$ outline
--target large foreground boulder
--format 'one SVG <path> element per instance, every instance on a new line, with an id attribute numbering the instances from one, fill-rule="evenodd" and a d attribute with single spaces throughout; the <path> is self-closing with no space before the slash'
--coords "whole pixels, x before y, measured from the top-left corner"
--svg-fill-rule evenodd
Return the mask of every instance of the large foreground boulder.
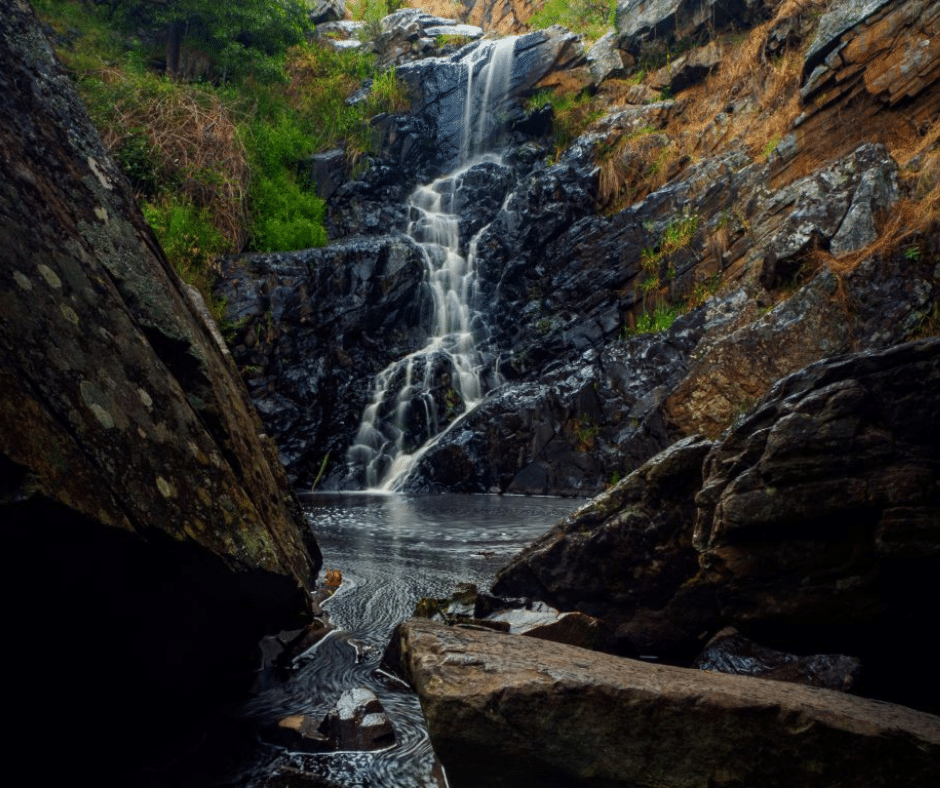
<path id="1" fill-rule="evenodd" d="M 43 762 L 43 779 L 52 781 L 60 767 L 81 774 L 92 758 L 96 783 L 104 784 L 165 732 L 183 730 L 204 706 L 254 666 L 253 648 L 262 634 L 305 619 L 309 608 L 306 592 L 319 565 L 317 544 L 301 535 L 299 509 L 234 368 L 163 255 L 128 186 L 106 152 L 27 3 L 15 1 L 0 10 L 0 47 L 5 65 L 0 76 L 0 370 L 0 545 L 6 559 L 1 588 L 6 635 L 19 641 L 6 674 L 18 676 L 4 695 L 15 733 L 8 743 L 25 761 L 57 715 L 73 721 L 55 735 L 56 760 Z M 80 720 L 91 709 L 107 728 L 99 729 Z"/>
<path id="2" fill-rule="evenodd" d="M 615 629 L 618 648 L 680 660 L 690 658 L 703 636 L 732 624 L 763 644 L 799 653 L 839 652 L 861 656 L 865 665 L 865 692 L 932 710 L 940 708 L 931 655 L 933 606 L 940 563 L 940 425 L 936 391 L 940 373 L 940 339 L 933 338 L 881 350 L 836 357 L 812 365 L 778 383 L 762 401 L 709 449 L 707 442 L 690 438 L 663 452 L 524 551 L 499 573 L 493 592 L 508 596 L 529 595 L 565 610 L 578 610 L 603 618 Z"/>
<path id="3" fill-rule="evenodd" d="M 513 635 L 453 628 L 421 620 L 405 622 L 393 637 L 401 653 L 399 668 L 418 693 L 436 752 L 445 766 L 451 786 L 637 786 L 677 788 L 708 785 L 784 787 L 843 784 L 855 786 L 930 785 L 940 780 L 940 719 L 905 708 L 798 685 L 650 664 Z"/>

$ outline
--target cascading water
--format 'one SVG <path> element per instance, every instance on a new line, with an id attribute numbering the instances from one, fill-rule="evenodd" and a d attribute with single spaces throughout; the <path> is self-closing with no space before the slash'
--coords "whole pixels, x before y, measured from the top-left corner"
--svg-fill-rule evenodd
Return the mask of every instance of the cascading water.
<path id="1" fill-rule="evenodd" d="M 462 81 L 465 93 L 460 142 L 460 168 L 416 190 L 411 196 L 409 234 L 422 246 L 426 267 L 425 282 L 432 306 L 427 346 L 389 365 L 376 378 L 372 402 L 365 409 L 355 441 L 346 458 L 368 488 L 395 490 L 418 459 L 441 433 L 480 402 L 487 388 L 499 381 L 496 372 L 485 373 L 491 360 L 480 348 L 487 334 L 485 322 L 476 304 L 477 287 L 475 266 L 476 242 L 481 230 L 463 248 L 459 232 L 460 220 L 454 212 L 454 200 L 465 172 L 487 158 L 484 150 L 501 124 L 499 110 L 509 89 L 516 38 L 481 42 L 459 62 L 466 77 Z"/>

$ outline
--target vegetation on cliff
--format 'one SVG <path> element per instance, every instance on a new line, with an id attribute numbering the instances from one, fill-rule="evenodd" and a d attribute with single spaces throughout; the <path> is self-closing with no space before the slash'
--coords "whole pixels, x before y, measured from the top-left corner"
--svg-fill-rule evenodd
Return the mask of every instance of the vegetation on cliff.
<path id="1" fill-rule="evenodd" d="M 324 207 L 299 165 L 308 155 L 346 140 L 353 151 L 365 149 L 370 143 L 366 119 L 383 109 L 401 108 L 405 100 L 392 71 L 376 69 L 373 56 L 364 52 L 335 50 L 304 38 L 310 26 L 298 0 L 264 0 L 227 6 L 195 0 L 164 4 L 118 0 L 92 7 L 77 0 L 36 0 L 36 8 L 53 33 L 58 54 L 70 72 L 108 148 L 131 183 L 146 216 L 179 274 L 209 297 L 215 258 L 221 254 L 247 250 L 272 251 L 307 248 L 325 244 Z M 349 105 L 345 99 L 371 76 L 375 84 L 368 100 Z"/>

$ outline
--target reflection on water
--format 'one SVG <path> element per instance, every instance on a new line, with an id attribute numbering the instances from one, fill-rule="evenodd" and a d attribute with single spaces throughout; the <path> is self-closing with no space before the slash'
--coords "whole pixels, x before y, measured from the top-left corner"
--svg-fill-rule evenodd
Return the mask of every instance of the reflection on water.
<path id="1" fill-rule="evenodd" d="M 471 582 L 487 589 L 498 566 L 581 503 L 575 500 L 531 497 L 442 495 L 412 498 L 399 495 L 321 494 L 302 496 L 306 517 L 324 553 L 324 569 L 340 569 L 345 583 L 326 604 L 332 623 L 343 630 L 322 642 L 289 682 L 271 687 L 253 701 L 246 713 L 265 724 L 295 713 L 324 715 L 345 688 L 368 687 L 379 697 L 395 729 L 399 744 L 382 753 L 297 754 L 263 744 L 251 769 L 240 777 L 240 786 L 313 786 L 321 783 L 305 782 L 302 774 L 314 775 L 340 786 L 369 786 L 373 788 L 420 788 L 440 785 L 434 774 L 434 759 L 416 697 L 399 683 L 376 672 L 384 648 L 395 625 L 409 616 L 421 596 L 448 596 L 460 582 Z"/>

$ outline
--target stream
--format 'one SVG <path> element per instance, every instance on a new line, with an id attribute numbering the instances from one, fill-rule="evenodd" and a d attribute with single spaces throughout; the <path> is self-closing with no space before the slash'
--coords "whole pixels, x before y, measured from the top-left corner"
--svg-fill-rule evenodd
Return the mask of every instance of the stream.
<path id="1" fill-rule="evenodd" d="M 405 788 L 445 785 L 430 744 L 416 695 L 398 680 L 377 670 L 394 625 L 410 616 L 419 597 L 448 595 L 463 581 L 487 590 L 497 569 L 515 553 L 580 504 L 581 500 L 534 497 L 448 495 L 410 497 L 394 494 L 321 494 L 302 496 L 305 513 L 325 556 L 324 569 L 340 569 L 344 583 L 324 606 L 338 630 L 320 642 L 285 683 L 276 682 L 252 700 L 243 713 L 254 722 L 267 726 L 290 714 L 326 715 L 344 689 L 366 687 L 378 696 L 394 728 L 398 744 L 384 752 L 304 754 L 260 742 L 255 756 L 234 784 L 250 787 L 337 785 L 342 787 Z"/>

